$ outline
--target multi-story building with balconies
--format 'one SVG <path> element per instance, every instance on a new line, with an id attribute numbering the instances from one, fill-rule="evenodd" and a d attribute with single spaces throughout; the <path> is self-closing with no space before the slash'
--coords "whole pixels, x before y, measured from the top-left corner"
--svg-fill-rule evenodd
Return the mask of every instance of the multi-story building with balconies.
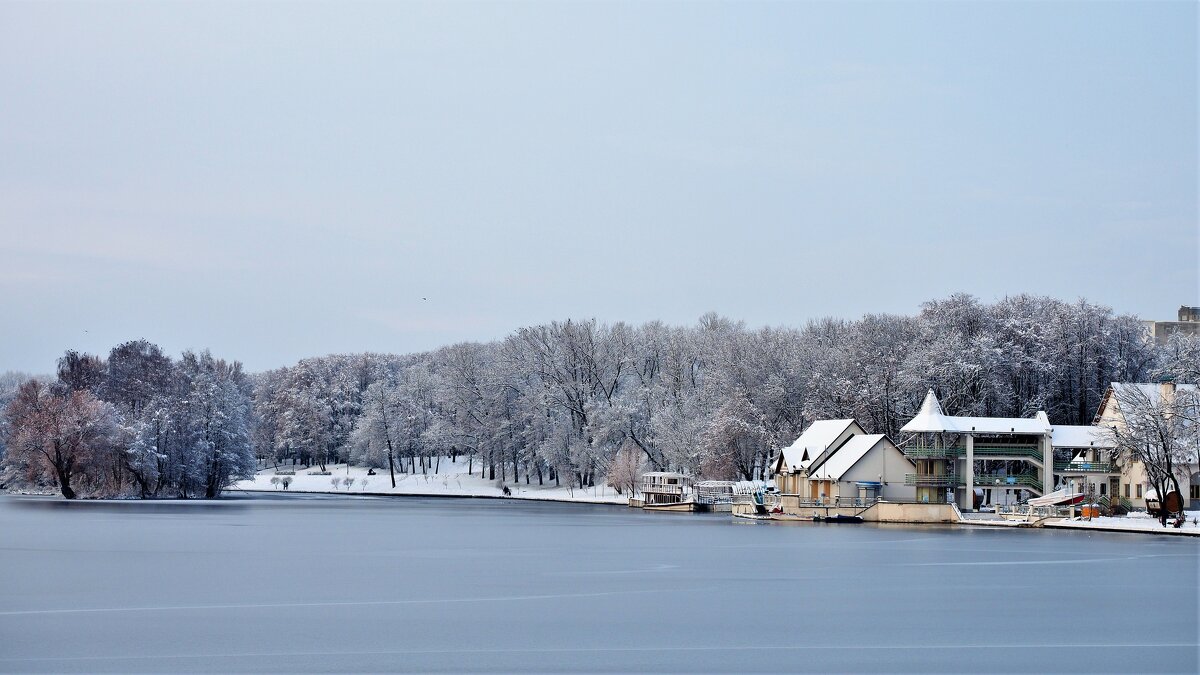
<path id="1" fill-rule="evenodd" d="M 946 416 L 934 392 L 930 390 L 916 416 L 900 430 L 910 436 L 902 451 L 916 463 L 916 472 L 906 477 L 906 482 L 915 487 L 917 501 L 932 503 L 956 502 L 964 512 L 986 503 L 996 504 L 1016 502 L 1024 493 L 1043 496 L 1063 486 L 1082 490 L 1090 483 L 1098 494 L 1109 493 L 1120 473 L 1112 464 L 1109 455 L 1115 445 L 1100 428 L 1092 426 L 1052 425 L 1042 410 L 1032 418 Z"/>

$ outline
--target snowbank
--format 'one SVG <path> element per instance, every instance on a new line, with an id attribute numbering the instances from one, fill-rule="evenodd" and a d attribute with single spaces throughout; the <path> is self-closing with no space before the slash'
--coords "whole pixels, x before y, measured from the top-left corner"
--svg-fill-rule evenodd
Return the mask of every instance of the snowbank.
<path id="1" fill-rule="evenodd" d="M 382 495 L 504 497 L 500 481 L 487 479 L 479 475 L 478 462 L 474 467 L 476 474 L 467 474 L 468 463 L 464 457 L 453 463 L 449 458 L 442 458 L 437 473 L 431 467 L 426 474 L 396 473 L 396 485 L 393 489 L 387 469 L 376 469 L 376 475 L 369 475 L 366 467 L 326 464 L 329 475 L 316 475 L 320 467 L 296 468 L 295 475 L 283 475 L 293 467 L 283 466 L 261 470 L 254 478 L 236 483 L 230 490 L 240 491 L 293 492 L 356 495 Z M 526 484 L 522 483 L 506 483 L 513 498 L 517 499 L 623 504 L 627 504 L 627 497 L 619 495 L 610 487 L 603 485 L 581 490 L 549 485 Z M 283 479 L 291 479 L 286 491 L 282 485 Z"/>
<path id="2" fill-rule="evenodd" d="M 1188 519 L 1181 528 L 1177 529 L 1168 520 L 1168 526 L 1164 528 L 1157 519 L 1143 512 L 1135 512 L 1119 517 L 1098 517 L 1087 520 L 1079 518 L 1061 520 L 1046 524 L 1047 527 L 1054 527 L 1076 529 L 1088 529 L 1112 531 L 1143 532 L 1147 533 L 1200 536 L 1200 525 L 1196 522 L 1200 517 L 1200 513 L 1192 511 L 1187 513 Z"/>

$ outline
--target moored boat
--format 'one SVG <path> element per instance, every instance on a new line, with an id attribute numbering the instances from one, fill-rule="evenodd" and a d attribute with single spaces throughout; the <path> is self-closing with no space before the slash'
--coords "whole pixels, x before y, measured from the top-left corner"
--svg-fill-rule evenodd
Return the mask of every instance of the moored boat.
<path id="1" fill-rule="evenodd" d="M 812 517 L 814 522 L 836 523 L 843 524 L 856 524 L 865 522 L 862 517 L 854 515 L 836 514 L 837 515 L 817 516 Z"/>
<path id="2" fill-rule="evenodd" d="M 1085 498 L 1085 494 L 1081 492 L 1075 492 L 1067 488 L 1064 488 L 1041 497 L 1032 498 L 1027 501 L 1028 505 L 1035 507 L 1052 506 L 1067 506 L 1079 504 L 1083 502 Z"/>

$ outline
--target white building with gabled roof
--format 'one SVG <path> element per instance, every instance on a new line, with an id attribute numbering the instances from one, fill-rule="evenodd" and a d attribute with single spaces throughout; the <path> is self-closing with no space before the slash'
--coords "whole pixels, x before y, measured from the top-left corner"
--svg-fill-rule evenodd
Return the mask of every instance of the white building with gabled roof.
<path id="1" fill-rule="evenodd" d="M 832 500 L 856 499 L 864 502 L 881 498 L 893 501 L 913 501 L 916 495 L 913 487 L 906 485 L 904 479 L 914 469 L 914 465 L 885 434 L 864 434 L 851 437 L 834 452 L 811 464 L 808 469 L 809 498 L 814 499 L 823 495 Z"/>
<path id="2" fill-rule="evenodd" d="M 782 450 L 773 463 L 773 479 L 782 496 L 782 505 L 785 512 L 816 504 L 824 505 L 841 503 L 862 504 L 881 499 L 896 501 L 911 501 L 915 496 L 914 490 L 905 484 L 905 476 L 913 470 L 913 465 L 886 435 L 869 434 L 853 419 L 815 421 L 807 428 L 796 441 Z"/>
<path id="3" fill-rule="evenodd" d="M 834 451 L 855 435 L 865 434 L 865 430 L 853 419 L 841 419 L 839 420 L 821 420 L 814 422 L 790 445 L 782 449 L 773 463 L 773 472 L 777 488 L 785 494 L 799 494 L 802 489 L 801 483 L 806 477 L 809 466 Z"/>

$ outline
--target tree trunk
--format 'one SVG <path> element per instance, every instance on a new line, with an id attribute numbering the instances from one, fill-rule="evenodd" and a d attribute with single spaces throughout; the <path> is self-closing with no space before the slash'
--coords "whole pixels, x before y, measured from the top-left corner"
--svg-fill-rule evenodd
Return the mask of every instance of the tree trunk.
<path id="1" fill-rule="evenodd" d="M 56 471 L 60 485 L 61 494 L 67 499 L 76 499 L 76 494 L 70 485 L 70 474 L 61 470 L 56 470 Z"/>

